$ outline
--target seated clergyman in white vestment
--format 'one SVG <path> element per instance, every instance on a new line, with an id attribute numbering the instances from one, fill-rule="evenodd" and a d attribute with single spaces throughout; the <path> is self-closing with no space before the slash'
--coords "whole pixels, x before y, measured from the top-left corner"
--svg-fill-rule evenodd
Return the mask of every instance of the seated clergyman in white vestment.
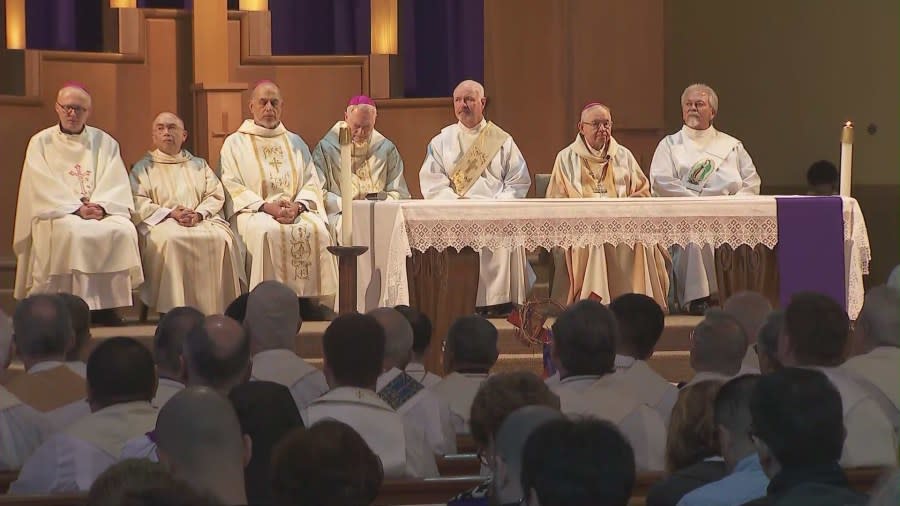
<path id="1" fill-rule="evenodd" d="M 228 224 L 221 216 L 225 198 L 222 184 L 204 159 L 195 157 L 181 146 L 188 136 L 183 121 L 173 113 L 163 112 L 156 117 L 153 124 L 153 142 L 156 149 L 146 154 L 133 168 L 130 177 L 135 206 L 135 221 L 143 238 L 142 259 L 145 272 L 145 282 L 141 290 L 141 299 L 148 306 L 163 314 L 178 306 L 191 306 L 207 314 L 221 313 L 240 292 L 244 266 L 236 240 Z"/>
<path id="2" fill-rule="evenodd" d="M 420 186 L 425 199 L 506 199 L 525 198 L 531 183 L 531 179 L 524 158 L 510 135 L 491 122 L 485 120 L 483 112 L 487 99 L 482 85 L 474 81 L 463 81 L 453 90 L 454 109 L 459 122 L 444 128 L 428 145 L 426 157 L 420 172 Z M 511 303 L 523 304 L 535 277 L 526 259 L 524 248 L 499 248 L 494 250 L 482 249 L 476 306 L 485 307 Z"/>
<path id="3" fill-rule="evenodd" d="M 349 164 L 354 200 L 364 199 L 367 194 L 383 192 L 387 199 L 408 199 L 410 196 L 404 176 L 404 165 L 396 146 L 375 129 L 377 111 L 374 100 L 366 96 L 356 96 L 351 99 L 344 116 L 344 121 L 338 121 L 321 140 L 313 151 L 313 160 L 324 188 L 324 202 L 329 221 L 336 238 L 341 238 L 342 214 L 341 188 L 342 160 Z M 349 129 L 350 141 L 341 145 L 341 129 Z"/>
<path id="4" fill-rule="evenodd" d="M 650 166 L 650 177 L 653 195 L 664 197 L 686 197 L 732 195 L 758 195 L 760 190 L 760 178 L 749 154 L 739 140 L 715 129 L 712 122 L 718 111 L 718 97 L 713 89 L 703 84 L 692 84 L 685 89 L 681 98 L 684 125 L 681 130 L 662 139 L 655 152 Z M 673 256 L 673 277 L 676 300 L 681 307 L 689 312 L 701 314 L 710 297 L 718 294 L 713 249 L 710 245 L 699 246 L 693 243 L 684 248 L 676 247 Z"/>
<path id="5" fill-rule="evenodd" d="M 21 176 L 16 213 L 14 251 L 18 260 L 14 297 L 20 300 L 33 293 L 69 292 L 83 298 L 92 310 L 132 306 L 132 290 L 143 282 L 137 235 L 130 218 L 134 207 L 126 170 L 120 155 L 118 143 L 107 133 L 86 125 L 91 109 L 91 97 L 84 89 L 75 85 L 69 85 L 58 91 L 56 107 L 59 123 L 34 135 L 29 142 Z"/>
<path id="6" fill-rule="evenodd" d="M 435 460 L 424 433 L 406 422 L 405 418 L 375 393 L 377 379 L 382 370 L 385 345 L 385 331 L 372 316 L 348 313 L 334 319 L 323 334 L 324 371 L 331 390 L 308 406 L 301 414 L 305 427 L 329 418 L 345 423 L 358 432 L 381 461 L 385 479 L 435 477 L 438 473 Z"/>
<path id="7" fill-rule="evenodd" d="M 221 151 L 221 175 L 226 193 L 225 213 L 246 249 L 246 261 L 250 290 L 264 280 L 273 279 L 288 285 L 300 296 L 311 298 L 333 296 L 337 290 L 337 270 L 335 257 L 326 250 L 331 243 L 321 192 L 321 187 L 308 147 L 299 136 L 287 130 L 281 122 L 282 100 L 280 91 L 274 83 L 267 81 L 256 85 L 251 96 L 250 109 L 253 119 L 245 120 L 238 130 L 226 138 Z"/>
<path id="8" fill-rule="evenodd" d="M 601 103 L 590 103 L 582 110 L 575 141 L 557 154 L 547 192 L 547 198 L 614 198 L 650 196 L 650 185 L 633 154 L 611 136 L 612 122 L 610 109 Z M 657 245 L 631 244 L 606 244 L 601 247 L 573 248 L 565 253 L 565 262 L 556 261 L 556 269 L 567 269 L 569 281 L 568 294 L 554 293 L 559 298 L 565 297 L 564 303 L 589 298 L 593 292 L 605 303 L 624 293 L 640 293 L 653 297 L 662 308 L 666 310 L 669 280 L 666 264 L 669 259 L 666 251 Z"/>

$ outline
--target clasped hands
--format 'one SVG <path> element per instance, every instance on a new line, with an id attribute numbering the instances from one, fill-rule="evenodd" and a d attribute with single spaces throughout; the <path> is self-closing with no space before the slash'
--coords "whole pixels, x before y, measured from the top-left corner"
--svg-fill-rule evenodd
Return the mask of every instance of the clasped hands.
<path id="1" fill-rule="evenodd" d="M 186 227 L 192 227 L 197 225 L 203 218 L 202 214 L 197 212 L 192 209 L 179 205 L 169 213 L 167 217 L 175 220 L 180 225 Z"/>
<path id="2" fill-rule="evenodd" d="M 105 210 L 98 204 L 90 202 L 86 198 L 82 200 L 82 204 L 79 209 L 75 212 L 80 218 L 87 220 L 93 219 L 98 220 L 102 219 L 106 214 Z"/>
<path id="3" fill-rule="evenodd" d="M 298 202 L 290 202 L 286 200 L 281 200 L 273 202 L 264 203 L 259 210 L 273 217 L 278 223 L 285 224 L 292 224 L 300 214 L 307 211 L 306 205 Z"/>

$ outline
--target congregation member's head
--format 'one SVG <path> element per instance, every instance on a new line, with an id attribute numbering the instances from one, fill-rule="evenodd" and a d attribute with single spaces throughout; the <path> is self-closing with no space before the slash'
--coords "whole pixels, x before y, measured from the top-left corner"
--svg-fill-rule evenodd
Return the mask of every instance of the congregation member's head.
<path id="1" fill-rule="evenodd" d="M 722 384 L 720 381 L 708 380 L 685 386 L 679 391 L 678 398 L 673 407 L 669 421 L 666 443 L 666 470 L 672 473 L 693 465 L 707 458 L 720 455 L 719 441 L 713 414 L 714 400 Z"/>
<path id="2" fill-rule="evenodd" d="M 258 81 L 252 92 L 249 104 L 250 112 L 256 125 L 266 128 L 271 129 L 278 127 L 283 109 L 283 101 L 279 87 L 273 82 L 268 80 Z"/>
<path id="3" fill-rule="evenodd" d="M 385 344 L 383 370 L 387 371 L 392 368 L 404 369 L 410 360 L 414 338 L 412 328 L 407 319 L 395 309 L 387 307 L 381 307 L 368 312 L 381 325 L 385 333 Z"/>
<path id="4" fill-rule="evenodd" d="M 695 83 L 686 87 L 681 96 L 681 100 L 683 120 L 684 124 L 690 128 L 697 130 L 705 130 L 711 126 L 714 118 L 717 115 L 719 103 L 717 94 L 710 86 L 700 83 Z"/>
<path id="5" fill-rule="evenodd" d="M 66 83 L 57 93 L 55 109 L 58 117 L 61 130 L 65 133 L 74 134 L 80 133 L 84 128 L 92 110 L 92 101 L 91 97 L 84 87 L 76 83 Z"/>
<path id="6" fill-rule="evenodd" d="M 767 374 L 781 368 L 782 366 L 778 358 L 778 352 L 779 340 L 784 328 L 784 311 L 780 309 L 772 312 L 767 318 L 760 330 L 757 336 L 756 351 L 760 367 L 761 374 Z"/>
<path id="7" fill-rule="evenodd" d="M 839 173 L 837 167 L 831 162 L 827 160 L 818 160 L 810 165 L 806 172 L 807 188 L 807 195 L 822 196 L 829 196 L 837 194 L 839 190 Z"/>
<path id="8" fill-rule="evenodd" d="M 274 448 L 282 438 L 294 429 L 303 425 L 299 411 L 289 389 L 281 384 L 267 381 L 252 381 L 237 386 L 231 390 L 229 396 L 238 417 L 242 433 L 252 440 L 252 456 L 244 471 L 246 492 L 249 503 L 255 505 L 272 504 L 271 481 L 271 461 Z"/>
<path id="9" fill-rule="evenodd" d="M 251 440 L 243 435 L 234 409 L 228 399 L 209 387 L 189 387 L 176 394 L 160 409 L 154 432 L 159 460 L 175 477 L 189 482 L 198 491 L 211 494 L 227 505 L 242 505 L 247 503 L 244 481 L 244 466 L 249 462 L 251 455 Z"/>
<path id="10" fill-rule="evenodd" d="M 430 346 L 432 335 L 432 324 L 428 316 L 416 309 L 406 305 L 400 305 L 393 307 L 405 317 L 412 327 L 413 333 L 412 362 L 423 363 L 426 353 Z"/>
<path id="11" fill-rule="evenodd" d="M 810 292 L 794 294 L 785 311 L 785 319 L 784 328 L 779 340 L 778 356 L 781 363 L 786 367 L 809 366 L 832 367 L 837 366 L 844 362 L 848 352 L 849 336 L 849 318 L 843 308 L 831 298 L 822 294 Z"/>
<path id="12" fill-rule="evenodd" d="M 243 325 L 247 332 L 251 343 L 251 350 L 254 354 L 264 351 L 278 349 L 294 350 L 297 334 L 302 324 L 299 314 L 299 302 L 296 294 L 291 288 L 277 281 L 270 280 L 261 282 L 250 293 L 247 302 Z"/>
<path id="13" fill-rule="evenodd" d="M 521 477 L 523 492 L 529 506 L 625 506 L 630 500 L 636 472 L 633 450 L 625 438 L 614 425 L 607 421 L 586 418 L 577 420 L 560 420 L 547 422 L 536 429 L 529 437 L 524 447 Z"/>
<path id="14" fill-rule="evenodd" d="M 863 305 L 855 324 L 854 333 L 854 354 L 866 353 L 878 347 L 900 347 L 900 292 L 885 285 L 872 288 L 866 293 Z"/>
<path id="15" fill-rule="evenodd" d="M 194 326 L 185 337 L 183 345 L 183 355 L 186 366 L 188 384 L 194 386 L 206 386 L 214 389 L 226 396 L 233 387 L 248 380 L 250 373 L 250 345 L 245 330 L 233 319 L 220 315 L 212 315 L 204 318 L 202 324 Z"/>
<path id="16" fill-rule="evenodd" d="M 7 369 L 11 362 L 13 354 L 13 324 L 12 319 L 4 312 L 0 309 L 0 379 L 2 375 Z"/>
<path id="17" fill-rule="evenodd" d="M 195 308 L 185 306 L 174 308 L 161 317 L 155 331 L 153 342 L 153 352 L 159 376 L 181 382 L 186 381 L 186 368 L 183 353 L 184 340 L 188 333 L 195 327 L 202 324 L 204 320 L 204 314 Z"/>
<path id="18" fill-rule="evenodd" d="M 488 377 L 481 385 L 472 402 L 470 424 L 472 438 L 483 454 L 489 457 L 499 428 L 509 414 L 525 406 L 543 406 L 560 411 L 560 400 L 538 376 L 525 371 L 499 373 Z"/>
<path id="19" fill-rule="evenodd" d="M 215 506 L 221 504 L 218 500 L 195 491 L 185 482 L 177 479 L 160 464 L 143 459 L 126 459 L 107 468 L 92 484 L 87 496 L 87 504 L 91 506 Z"/>
<path id="20" fill-rule="evenodd" d="M 612 124 L 611 111 L 607 106 L 599 103 L 590 103 L 582 110 L 578 126 L 578 130 L 582 138 L 586 144 L 596 151 L 601 151 L 606 147 L 611 137 Z"/>
<path id="21" fill-rule="evenodd" d="M 722 309 L 737 320 L 741 324 L 750 345 L 755 341 L 760 329 L 773 309 L 770 301 L 758 292 L 748 291 L 743 291 L 730 296 L 723 305 Z"/>
<path id="22" fill-rule="evenodd" d="M 384 476 L 381 462 L 359 434 L 346 424 L 335 420 L 323 420 L 306 429 L 297 429 L 284 438 L 275 450 L 272 465 L 272 486 L 275 506 L 307 505 L 312 506 L 366 506 L 374 501 L 380 489 Z"/>
<path id="23" fill-rule="evenodd" d="M 249 293 L 243 293 L 235 298 L 228 306 L 223 314 L 233 319 L 239 323 L 243 324 L 246 315 Z"/>
<path id="24" fill-rule="evenodd" d="M 27 370 L 37 363 L 45 361 L 65 361 L 66 351 L 71 348 L 74 338 L 70 313 L 67 305 L 61 297 L 49 294 L 31 295 L 17 303 L 13 318 L 13 340 L 16 352 Z"/>
<path id="25" fill-rule="evenodd" d="M 613 313 L 599 302 L 591 300 L 582 300 L 572 305 L 559 316 L 552 326 L 552 354 L 559 364 L 560 378 L 590 375 L 603 375 L 613 372 L 616 349 L 615 345 L 619 334 L 617 322 Z"/>
<path id="26" fill-rule="evenodd" d="M 136 340 L 128 337 L 114 337 L 105 340 L 93 350 L 87 362 L 86 371 L 88 394 L 87 399 L 92 412 L 117 404 L 136 402 L 150 402 L 156 394 L 157 376 L 152 355 L 146 347 Z"/>
<path id="27" fill-rule="evenodd" d="M 479 125 L 483 121 L 484 117 L 483 113 L 487 102 L 483 85 L 473 80 L 466 80 L 459 83 L 454 90 L 453 94 L 454 110 L 456 116 L 460 123 L 467 128 L 473 128 Z"/>
<path id="28" fill-rule="evenodd" d="M 693 330 L 691 336 L 690 365 L 698 373 L 712 373 L 727 377 L 735 376 L 739 373 L 743 359 L 746 353 L 748 340 L 743 328 L 739 321 L 724 311 L 716 309 L 711 309 L 706 312 L 703 319 Z"/>
<path id="29" fill-rule="evenodd" d="M 350 313 L 336 317 L 329 325 L 322 336 L 324 361 L 323 367 L 327 382 L 331 388 L 344 387 L 354 387 L 375 390 L 378 376 L 382 373 L 385 350 L 385 333 L 383 328 L 373 316 Z"/>
<path id="30" fill-rule="evenodd" d="M 721 452 L 726 464 L 727 472 L 732 472 L 741 460 L 755 455 L 756 451 L 750 438 L 751 426 L 750 403 L 751 395 L 760 377 L 759 375 L 745 375 L 733 379 L 727 382 L 719 389 L 714 402 L 714 416 Z"/>
<path id="31" fill-rule="evenodd" d="M 184 143 L 187 139 L 188 133 L 181 118 L 170 112 L 161 112 L 154 120 L 152 126 L 152 138 L 155 148 L 164 153 L 173 156 L 179 154 Z"/>
<path id="32" fill-rule="evenodd" d="M 58 296 L 62 298 L 68 307 L 74 334 L 74 341 L 72 347 L 66 352 L 66 361 L 77 361 L 82 360 L 86 345 L 91 337 L 91 315 L 89 306 L 81 297 L 68 293 L 59 293 Z"/>
<path id="33" fill-rule="evenodd" d="M 350 130 L 352 141 L 357 144 L 366 144 L 371 138 L 377 116 L 377 111 L 375 103 L 370 97 L 363 95 L 352 97 L 349 103 L 344 116 L 345 122 Z"/>
<path id="34" fill-rule="evenodd" d="M 647 360 L 651 357 L 664 329 L 664 313 L 657 302 L 644 294 L 630 293 L 617 297 L 610 303 L 609 308 L 615 316 L 619 329 L 619 339 L 616 343 L 616 354 L 633 357 L 638 360 Z"/>
<path id="35" fill-rule="evenodd" d="M 476 315 L 460 317 L 449 328 L 445 344 L 444 357 L 445 371 L 452 372 L 487 373 L 495 364 L 499 355 L 499 351 L 497 346 L 498 334 L 496 327 L 486 318 Z"/>
<path id="36" fill-rule="evenodd" d="M 523 496 L 521 481 L 522 456 L 525 444 L 529 436 L 540 426 L 550 421 L 566 419 L 559 410 L 544 406 L 537 405 L 522 407 L 509 414 L 500 426 L 495 439 L 491 462 L 491 488 L 490 495 L 493 504 L 519 504 Z"/>

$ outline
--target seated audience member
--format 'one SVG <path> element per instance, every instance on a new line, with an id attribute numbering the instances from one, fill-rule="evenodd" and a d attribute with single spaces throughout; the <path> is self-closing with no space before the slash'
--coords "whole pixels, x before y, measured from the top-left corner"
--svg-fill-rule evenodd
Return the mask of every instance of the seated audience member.
<path id="1" fill-rule="evenodd" d="M 570 415 L 586 415 L 609 421 L 616 425 L 630 442 L 638 469 L 643 470 L 662 470 L 664 466 L 666 428 L 662 418 L 656 410 L 632 397 L 629 391 L 620 386 L 614 374 L 615 345 L 618 340 L 618 326 L 614 314 L 600 303 L 592 300 L 583 300 L 571 306 L 558 317 L 552 327 L 552 345 L 551 354 L 559 361 L 561 381 L 550 388 L 559 396 L 563 413 Z"/>
<path id="2" fill-rule="evenodd" d="M 646 500 L 647 506 L 675 506 L 685 494 L 708 483 L 721 479 L 726 474 L 725 463 L 721 456 L 716 428 L 713 415 L 713 407 L 716 394 L 721 386 L 721 382 L 713 381 L 705 381 L 681 389 L 669 421 L 666 448 L 666 470 L 668 474 L 665 479 L 653 485 L 648 492 Z"/>
<path id="3" fill-rule="evenodd" d="M 84 377 L 86 374 L 86 365 L 84 361 L 85 348 L 88 342 L 91 338 L 91 313 L 88 304 L 81 298 L 75 295 L 67 293 L 59 293 L 58 295 L 64 300 L 69 310 L 74 334 L 74 341 L 72 347 L 66 352 L 66 362 L 68 366 Z"/>
<path id="4" fill-rule="evenodd" d="M 309 505 L 314 506 L 365 506 L 373 503 L 378 493 L 384 478 L 382 463 L 365 441 L 351 426 L 335 420 L 323 420 L 306 429 L 296 429 L 285 437 L 275 449 L 272 464 L 272 487 L 275 506 Z"/>
<path id="5" fill-rule="evenodd" d="M 95 480 L 87 495 L 87 504 L 91 506 L 215 506 L 222 504 L 213 498 L 204 496 L 193 490 L 186 482 L 176 479 L 160 464 L 141 459 L 127 459 L 108 468 Z"/>
<path id="6" fill-rule="evenodd" d="M 807 170 L 806 176 L 807 182 L 807 195 L 818 196 L 827 196 L 836 195 L 839 191 L 839 172 L 836 166 L 832 162 L 825 160 L 820 160 L 813 163 Z"/>
<path id="7" fill-rule="evenodd" d="M 45 416 L 54 431 L 61 430 L 91 412 L 85 397 L 86 383 L 78 368 L 66 364 L 66 351 L 71 348 L 74 338 L 70 314 L 64 300 L 56 295 L 42 294 L 28 297 L 17 304 L 13 319 L 13 340 L 18 357 L 22 360 L 26 373 L 13 376 L 5 386 L 15 397 Z"/>
<path id="8" fill-rule="evenodd" d="M 761 373 L 768 374 L 783 367 L 778 359 L 778 344 L 779 338 L 784 326 L 784 310 L 778 309 L 769 314 L 759 332 L 757 336 L 757 342 L 755 346 Z"/>
<path id="9" fill-rule="evenodd" d="M 339 316 L 328 326 L 323 336 L 324 372 L 331 390 L 311 403 L 301 415 L 305 425 L 309 426 L 323 419 L 334 419 L 347 424 L 358 432 L 382 462 L 385 476 L 391 478 L 421 478 L 438 476 L 436 462 L 423 433 L 405 422 L 402 416 L 393 409 L 375 393 L 376 383 L 384 362 L 385 331 L 373 316 L 352 313 Z"/>
<path id="10" fill-rule="evenodd" d="M 249 504 L 261 506 L 274 504 L 271 489 L 271 461 L 274 448 L 283 437 L 297 427 L 303 427 L 302 419 L 289 389 L 281 384 L 265 381 L 253 381 L 236 386 L 231 391 L 229 397 L 237 414 L 242 433 L 252 441 L 252 456 L 244 471 L 246 493 Z"/>
<path id="11" fill-rule="evenodd" d="M 900 291 L 900 264 L 892 270 L 886 282 L 886 285 L 896 290 Z"/>
<path id="12" fill-rule="evenodd" d="M 841 395 L 824 373 L 811 369 L 785 368 L 759 379 L 750 399 L 752 438 L 765 473 L 771 480 L 765 497 L 746 503 L 753 506 L 782 505 L 853 506 L 866 504 L 867 498 L 851 489 L 847 478 L 839 464 L 845 433 Z M 789 307 L 787 320 L 793 319 Z"/>
<path id="13" fill-rule="evenodd" d="M 149 404 L 155 393 L 157 379 L 152 356 L 144 346 L 132 338 L 114 337 L 104 341 L 92 352 L 87 364 L 87 390 L 91 414 L 80 419 L 43 443 L 25 463 L 17 479 L 10 487 L 11 494 L 40 494 L 87 491 L 97 476 L 117 461 L 124 445 L 129 439 L 152 430 L 158 411 Z"/>
<path id="14" fill-rule="evenodd" d="M 294 351 L 302 322 L 299 315 L 299 303 L 296 293 L 289 287 L 277 281 L 270 280 L 260 283 L 250 292 L 243 324 L 249 336 L 253 355 L 251 379 L 270 381 L 282 384 L 290 389 L 299 410 L 304 409 L 312 401 L 328 391 L 328 386 L 321 371 L 298 356 Z"/>
<path id="15" fill-rule="evenodd" d="M 765 495 L 769 480 L 764 472 L 750 435 L 751 431 L 750 401 L 753 390 L 759 379 L 759 375 L 745 375 L 731 380 L 723 385 L 716 396 L 714 407 L 714 417 L 721 451 L 725 461 L 727 476 L 719 480 L 696 489 L 687 494 L 678 502 L 678 506 L 737 506 Z"/>
<path id="16" fill-rule="evenodd" d="M 428 316 L 416 309 L 405 305 L 398 305 L 393 308 L 399 311 L 409 322 L 413 331 L 412 356 L 404 371 L 426 387 L 430 387 L 441 381 L 441 377 L 426 370 L 424 365 L 427 352 L 430 347 L 432 335 L 432 324 Z"/>
<path id="17" fill-rule="evenodd" d="M 480 386 L 487 378 L 499 355 L 497 344 L 498 336 L 497 329 L 490 321 L 480 316 L 473 315 L 459 318 L 449 328 L 446 340 L 444 354 L 444 368 L 448 374 L 437 384 L 431 388 L 437 395 L 447 401 L 450 407 L 453 426 L 457 434 L 466 434 L 470 433 L 469 418 L 473 400 Z"/>
<path id="18" fill-rule="evenodd" d="M 753 349 L 760 329 L 773 309 L 770 301 L 758 292 L 742 291 L 730 296 L 725 302 L 722 309 L 736 319 L 741 325 L 748 340 L 748 345 L 742 365 L 742 372 L 751 373 L 759 373 L 759 365 L 757 356 Z"/>
<path id="19" fill-rule="evenodd" d="M 155 407 L 160 408 L 174 395 L 184 388 L 186 379 L 186 369 L 183 357 L 183 343 L 186 335 L 196 326 L 203 323 L 204 314 L 195 308 L 187 307 L 178 307 L 171 310 L 160 318 L 153 338 L 153 351 L 159 379 L 156 395 L 153 401 Z"/>
<path id="20" fill-rule="evenodd" d="M 247 304 L 249 296 L 249 293 L 243 293 L 237 297 L 229 304 L 224 313 L 224 315 L 233 319 L 239 323 L 243 324 L 247 309 Z"/>
<path id="21" fill-rule="evenodd" d="M 805 367 L 819 370 L 824 373 L 837 389 L 841 396 L 846 435 L 840 464 L 845 467 L 876 466 L 894 466 L 897 462 L 897 438 L 890 420 L 879 405 L 849 372 L 839 367 L 844 361 L 848 349 L 850 328 L 847 314 L 839 304 L 827 296 L 820 294 L 807 292 L 795 294 L 785 310 L 785 325 L 779 341 L 779 361 L 786 367 Z"/>
<path id="22" fill-rule="evenodd" d="M 619 296 L 610 303 L 609 308 L 615 316 L 619 326 L 619 339 L 616 344 L 615 369 L 614 379 L 634 398 L 655 409 L 666 423 L 678 396 L 678 390 L 650 367 L 647 362 L 651 357 L 664 329 L 664 315 L 662 309 L 651 297 L 641 294 L 632 293 Z"/>
<path id="23" fill-rule="evenodd" d="M 712 309 L 706 312 L 703 319 L 693 330 L 691 336 L 690 364 L 695 373 L 689 385 L 700 381 L 711 380 L 726 381 L 747 371 L 742 371 L 742 365 L 746 352 L 748 339 L 740 322 L 735 318 L 722 310 Z"/>
<path id="24" fill-rule="evenodd" d="M 456 453 L 456 435 L 451 420 L 450 408 L 445 400 L 426 388 L 404 371 L 412 353 L 413 335 L 412 327 L 402 314 L 391 308 L 384 307 L 368 312 L 384 327 L 386 338 L 383 371 L 379 376 L 376 385 L 376 391 L 379 397 L 404 417 L 405 422 L 424 433 L 431 449 L 437 455 L 451 454 Z"/>
<path id="25" fill-rule="evenodd" d="M 175 395 L 160 410 L 154 433 L 157 441 L 159 460 L 176 478 L 186 481 L 197 491 L 212 495 L 226 505 L 247 505 L 244 483 L 244 468 L 251 458 L 251 442 L 248 436 L 243 435 L 234 409 L 229 401 L 219 393 L 207 387 L 188 387 Z"/>
<path id="26" fill-rule="evenodd" d="M 844 363 L 842 368 L 856 374 L 860 385 L 864 387 L 879 404 L 890 419 L 896 433 L 900 428 L 900 292 L 886 286 L 880 286 L 871 289 L 866 295 L 864 303 L 855 325 L 855 355 Z"/>
<path id="27" fill-rule="evenodd" d="M 635 480 L 635 460 L 630 445 L 618 430 L 609 422 L 591 419 L 550 421 L 537 428 L 528 438 L 523 453 L 521 478 L 523 493 L 529 506 L 624 506 L 628 504 Z"/>

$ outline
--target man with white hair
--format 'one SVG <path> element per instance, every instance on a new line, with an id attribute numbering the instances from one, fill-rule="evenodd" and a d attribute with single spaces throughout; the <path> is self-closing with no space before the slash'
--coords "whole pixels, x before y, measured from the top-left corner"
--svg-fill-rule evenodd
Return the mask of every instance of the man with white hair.
<path id="1" fill-rule="evenodd" d="M 759 371 L 742 369 L 742 362 L 745 356 L 748 345 L 748 340 L 743 327 L 738 320 L 728 313 L 720 309 L 712 309 L 707 311 L 705 317 L 691 332 L 690 366 L 695 371 L 695 375 L 687 385 L 692 385 L 703 381 L 712 380 L 726 382 L 735 377 Z"/>
<path id="2" fill-rule="evenodd" d="M 767 318 L 773 309 L 770 301 L 758 292 L 748 291 L 742 291 L 731 296 L 724 302 L 722 309 L 736 319 L 741 325 L 747 337 L 748 345 L 742 367 L 748 373 L 758 372 L 760 368 L 758 356 L 753 346 L 757 342 L 757 337 Z"/>
<path id="3" fill-rule="evenodd" d="M 249 288 L 253 288 L 263 280 L 274 279 L 288 285 L 300 297 L 317 298 L 333 296 L 337 290 L 337 270 L 335 257 L 326 250 L 331 243 L 324 206 L 321 199 L 321 185 L 307 145 L 298 135 L 287 130 L 281 121 L 283 102 L 280 90 L 272 81 L 261 81 L 253 90 L 249 106 L 253 118 L 245 120 L 237 131 L 226 138 L 222 147 L 220 160 L 222 181 L 226 192 L 225 213 L 246 248 Z"/>
<path id="4" fill-rule="evenodd" d="M 329 221 L 336 237 L 341 238 L 342 213 L 341 202 L 342 191 L 341 187 L 342 159 L 346 159 L 350 164 L 351 182 L 354 193 L 353 200 L 364 199 L 367 194 L 383 192 L 388 199 L 408 199 L 410 196 L 404 176 L 403 162 L 395 145 L 375 129 L 377 114 L 375 102 L 367 96 L 361 95 L 351 99 L 345 112 L 343 121 L 338 121 L 326 134 L 313 151 L 313 160 L 325 191 L 324 202 Z M 347 130 L 351 142 L 344 144 L 340 143 L 342 130 Z M 349 156 L 344 156 L 343 150 L 349 151 Z"/>
<path id="5" fill-rule="evenodd" d="M 376 383 L 376 392 L 379 397 L 404 417 L 405 422 L 423 432 L 430 447 L 436 455 L 456 454 L 456 436 L 451 419 L 450 407 L 448 403 L 404 371 L 412 356 L 413 330 L 407 319 L 398 311 L 392 308 L 382 307 L 369 312 L 385 330 L 385 350 L 383 370 Z"/>
<path id="6" fill-rule="evenodd" d="M 547 198 L 593 198 L 650 197 L 650 184 L 631 151 L 619 144 L 611 134 L 612 126 L 611 112 L 606 105 L 594 101 L 583 108 L 578 125 L 578 132 L 574 141 L 557 154 L 547 192 Z M 620 295 L 627 293 L 640 293 L 651 297 L 666 311 L 669 281 L 666 263 L 669 259 L 664 249 L 656 245 L 605 244 L 601 247 L 573 248 L 565 253 L 565 262 L 555 254 L 556 269 L 567 269 L 569 285 L 566 304 L 590 297 L 592 293 L 600 296 L 607 303 Z"/>
<path id="7" fill-rule="evenodd" d="M 225 198 L 222 184 L 204 159 L 195 156 L 181 147 L 188 136 L 181 118 L 170 112 L 162 112 L 154 119 L 152 130 L 154 150 L 147 153 L 134 167 L 130 175 L 131 186 L 135 204 L 135 221 L 143 238 L 143 263 L 147 279 L 141 289 L 141 300 L 162 314 L 180 306 L 191 306 L 207 314 L 220 314 L 241 291 L 244 267 L 237 242 L 228 224 L 221 216 Z M 197 256 L 202 251 L 204 269 L 197 269 Z"/>
<path id="8" fill-rule="evenodd" d="M 130 220 L 134 205 L 124 164 L 120 156 L 118 143 L 107 133 L 86 124 L 92 109 L 91 97 L 82 85 L 68 82 L 57 94 L 55 109 L 60 122 L 32 136 L 28 146 L 20 180 L 13 245 L 18 260 L 14 296 L 19 301 L 31 294 L 67 292 L 77 295 L 87 302 L 91 310 L 109 310 L 94 314 L 94 323 L 121 324 L 121 319 L 113 309 L 132 306 L 132 290 L 143 282 L 137 234 Z"/>
<path id="9" fill-rule="evenodd" d="M 681 97 L 682 112 L 684 124 L 681 130 L 662 139 L 655 152 L 650 166 L 650 177 L 653 195 L 665 197 L 684 197 L 734 195 L 759 195 L 760 179 L 750 156 L 739 140 L 716 129 L 712 123 L 719 109 L 718 96 L 712 88 L 704 84 L 692 84 L 685 89 Z M 677 303 L 692 314 L 702 314 L 712 296 L 718 293 L 712 245 L 701 246 L 691 243 L 684 248 L 676 247 L 673 256 L 673 278 Z"/>
<path id="10" fill-rule="evenodd" d="M 531 184 L 531 179 L 524 158 L 510 135 L 492 122 L 485 120 L 483 113 L 487 101 L 483 86 L 477 82 L 469 80 L 460 83 L 453 92 L 454 110 L 459 122 L 446 127 L 428 144 L 426 157 L 420 172 L 420 183 L 424 199 L 505 199 L 524 198 Z M 477 307 L 499 309 L 511 303 L 522 304 L 535 277 L 525 258 L 524 248 L 511 249 L 497 248 L 493 250 L 482 249 L 480 272 L 476 303 Z"/>

